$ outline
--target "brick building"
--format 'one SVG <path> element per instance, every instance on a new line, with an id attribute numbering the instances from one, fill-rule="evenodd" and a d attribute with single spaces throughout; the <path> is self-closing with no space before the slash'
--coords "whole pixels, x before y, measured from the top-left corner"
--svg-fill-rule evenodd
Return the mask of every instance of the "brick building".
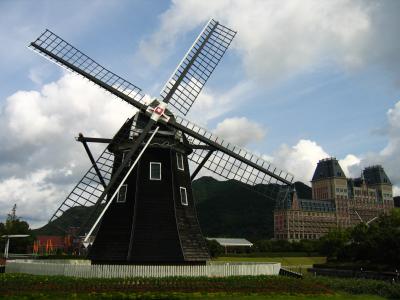
<path id="1" fill-rule="evenodd" d="M 360 178 L 347 178 L 339 164 L 335 158 L 330 158 L 319 161 L 311 182 L 312 186 L 311 191 L 304 187 L 299 191 L 296 184 L 278 201 L 274 214 L 274 238 L 279 239 L 295 240 L 306 239 L 317 239 L 328 232 L 330 228 L 338 227 L 345 228 L 353 226 L 361 222 L 371 222 L 382 213 L 388 213 L 394 206 L 391 183 L 383 168 L 379 165 L 369 167 L 364 169 Z"/>

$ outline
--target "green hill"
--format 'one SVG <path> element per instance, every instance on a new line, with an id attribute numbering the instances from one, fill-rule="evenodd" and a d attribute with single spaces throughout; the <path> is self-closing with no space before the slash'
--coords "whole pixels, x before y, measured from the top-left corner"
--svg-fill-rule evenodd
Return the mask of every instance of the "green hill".
<path id="1" fill-rule="evenodd" d="M 63 228 L 74 227 L 80 227 L 87 216 L 92 212 L 93 208 L 91 207 L 83 207 L 79 206 L 75 207 L 69 209 L 59 218 L 52 222 L 47 224 L 40 228 L 32 230 L 35 235 L 65 235 Z M 86 231 L 90 230 L 90 228 L 87 230 Z"/>
<path id="2" fill-rule="evenodd" d="M 243 184 L 234 180 L 223 181 L 219 181 L 211 177 L 201 177 L 193 182 L 192 185 L 196 206 L 199 221 L 204 235 L 210 237 L 238 237 L 247 238 L 253 240 L 269 238 L 273 237 L 273 211 L 275 203 Z M 81 224 L 83 218 L 90 213 L 91 208 L 79 207 L 74 207 L 65 212 L 63 216 L 54 222 L 54 226 L 48 224 L 41 228 L 35 230 L 36 235 L 57 235 L 62 233 L 57 227 L 65 227 L 65 224 L 71 224 L 77 227 Z M 311 188 L 302 183 L 296 182 L 296 189 L 300 198 L 311 198 Z"/>
<path id="3" fill-rule="evenodd" d="M 254 239 L 265 237 L 272 237 L 273 233 L 273 215 L 274 203 L 258 193 L 233 180 L 225 181 L 218 181 L 210 177 L 203 177 L 193 182 L 193 189 L 199 221 L 204 235 L 211 237 L 238 237 Z"/>
<path id="4" fill-rule="evenodd" d="M 218 181 L 210 177 L 203 177 L 194 181 L 192 185 L 197 211 L 199 221 L 204 235 L 211 237 L 230 237 L 247 238 L 253 240 L 269 238 L 273 237 L 273 212 L 275 203 L 245 185 L 233 180 L 223 181 Z M 295 186 L 300 198 L 311 198 L 311 188 L 300 182 L 296 182 Z"/>

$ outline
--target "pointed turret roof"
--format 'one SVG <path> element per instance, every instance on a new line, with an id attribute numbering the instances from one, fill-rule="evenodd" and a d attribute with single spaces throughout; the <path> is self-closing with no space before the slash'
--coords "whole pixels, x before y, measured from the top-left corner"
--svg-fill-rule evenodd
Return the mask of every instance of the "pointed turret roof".
<path id="1" fill-rule="evenodd" d="M 342 178 L 346 178 L 344 173 L 336 158 L 331 157 L 333 158 L 329 158 L 321 160 L 318 163 L 312 179 L 312 181 L 314 181 L 329 178 L 337 177 Z"/>
<path id="2" fill-rule="evenodd" d="M 389 179 L 382 166 L 380 165 L 374 165 L 376 166 L 371 166 L 364 169 L 363 173 L 364 177 L 365 180 L 368 185 L 381 184 L 390 184 L 391 186 L 391 182 Z"/>

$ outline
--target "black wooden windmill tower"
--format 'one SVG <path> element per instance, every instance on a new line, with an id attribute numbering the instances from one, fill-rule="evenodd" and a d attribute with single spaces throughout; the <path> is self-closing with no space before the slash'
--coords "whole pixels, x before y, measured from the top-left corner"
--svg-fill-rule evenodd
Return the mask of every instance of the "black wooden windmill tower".
<path id="1" fill-rule="evenodd" d="M 292 184 L 293 176 L 277 168 L 254 154 L 229 143 L 182 117 L 186 115 L 206 82 L 235 36 L 236 32 L 211 19 L 200 34 L 162 90 L 159 97 L 147 105 L 139 88 L 103 67 L 52 32 L 47 30 L 30 44 L 31 48 L 53 61 L 86 78 L 121 99 L 136 107 L 138 111 L 134 116 L 126 121 L 112 139 L 84 137 L 81 133 L 77 139 L 82 142 L 93 164 L 52 217 L 49 222 L 56 223 L 64 213 L 85 206 L 90 213 L 80 228 L 91 229 L 86 238 L 95 233 L 95 238 L 88 256 L 95 263 L 184 264 L 202 264 L 210 257 L 197 219 L 193 197 L 191 183 L 202 167 L 223 178 L 237 180 L 276 200 L 282 188 Z M 97 160 L 92 157 L 87 142 L 107 143 L 107 146 Z M 195 170 L 190 174 L 189 161 Z"/>

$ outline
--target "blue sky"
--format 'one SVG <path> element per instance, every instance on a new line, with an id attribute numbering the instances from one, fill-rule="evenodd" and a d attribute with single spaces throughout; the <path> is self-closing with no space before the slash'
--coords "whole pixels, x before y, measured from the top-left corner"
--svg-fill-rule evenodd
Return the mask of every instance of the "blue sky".
<path id="1" fill-rule="evenodd" d="M 29 50 L 26 46 L 47 28 L 59 35 L 106 67 L 140 87 L 148 94 L 155 97 L 208 19 L 212 17 L 237 31 L 237 36 L 193 108 L 189 117 L 226 138 L 254 151 L 295 175 L 296 179 L 308 182 L 318 160 L 328 156 L 338 157 L 348 176 L 358 176 L 363 167 L 373 164 L 383 164 L 395 186 L 395 193 L 399 195 L 400 113 L 400 44 L 398 36 L 400 5 L 399 1 L 237 1 L 231 0 L 209 1 L 4 1 L 0 2 L 0 41 L 3 46 L 0 50 L 0 168 L 0 221 L 16 202 L 20 214 L 37 226 L 44 223 L 88 165 L 84 152 L 72 139 L 80 131 L 89 135 L 110 136 L 133 111 L 127 106 Z"/>

